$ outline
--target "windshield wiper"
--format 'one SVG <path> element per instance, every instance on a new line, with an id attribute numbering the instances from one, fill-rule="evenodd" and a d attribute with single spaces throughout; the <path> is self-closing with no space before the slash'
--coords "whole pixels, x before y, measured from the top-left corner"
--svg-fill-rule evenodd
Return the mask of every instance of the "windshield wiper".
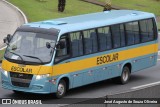
<path id="1" fill-rule="evenodd" d="M 43 63 L 43 61 L 38 57 L 26 55 L 24 55 L 22 56 L 33 58 L 38 59 L 41 63 L 42 65 Z"/>
<path id="2" fill-rule="evenodd" d="M 16 55 L 20 57 L 23 63 L 24 63 L 24 60 L 20 55 L 13 52 L 9 52 Z"/>

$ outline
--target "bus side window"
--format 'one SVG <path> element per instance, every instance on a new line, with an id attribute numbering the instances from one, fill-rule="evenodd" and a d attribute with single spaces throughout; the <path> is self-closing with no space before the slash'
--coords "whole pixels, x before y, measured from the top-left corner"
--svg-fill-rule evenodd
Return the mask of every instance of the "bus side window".
<path id="1" fill-rule="evenodd" d="M 132 45 L 140 43 L 140 39 L 139 28 L 139 24 L 137 20 L 136 22 L 132 22 L 128 23 L 125 24 L 126 29 L 127 41 L 127 45 Z"/>
<path id="2" fill-rule="evenodd" d="M 141 43 L 140 42 L 140 37 L 139 30 L 139 26 L 138 21 L 134 22 L 133 21 L 132 28 L 134 35 L 134 40 L 135 44 Z"/>
<path id="3" fill-rule="evenodd" d="M 112 25 L 111 28 L 113 41 L 113 47 L 116 48 L 120 47 L 121 46 L 120 41 L 121 40 L 120 37 L 120 25 Z"/>
<path id="4" fill-rule="evenodd" d="M 73 33 L 70 33 L 70 38 L 71 44 L 70 42 L 71 45 L 72 57 L 75 57 L 83 55 L 83 49 L 82 36 L 81 32 L 77 32 Z"/>
<path id="5" fill-rule="evenodd" d="M 125 43 L 126 39 L 125 36 L 124 25 L 122 23 L 120 26 L 120 30 L 121 42 L 121 47 L 127 46 L 126 45 L 126 41 Z"/>
<path id="6" fill-rule="evenodd" d="M 59 44 L 56 48 L 56 55 L 55 62 L 57 62 L 65 59 L 69 57 L 70 55 L 70 51 L 69 47 L 70 49 L 69 44 L 69 39 L 67 35 L 66 36 L 62 36 L 60 40 L 59 39 Z"/>
<path id="7" fill-rule="evenodd" d="M 97 41 L 97 36 L 96 31 L 94 28 L 93 30 L 89 30 L 83 31 L 84 41 L 84 48 L 85 54 L 89 54 L 94 53 L 98 51 L 98 47 L 97 44 L 98 46 Z"/>
<path id="8" fill-rule="evenodd" d="M 152 19 L 147 19 L 149 20 L 141 20 L 140 23 L 140 27 L 141 31 L 140 29 L 141 34 L 142 42 L 145 42 L 150 41 L 154 39 L 154 30 L 153 23 Z"/>
<path id="9" fill-rule="evenodd" d="M 99 41 L 98 39 L 99 43 L 98 41 L 99 45 L 99 50 L 102 51 L 108 50 L 112 48 L 112 43 L 111 36 L 110 27 L 105 27 L 103 28 L 98 28 L 98 37 Z"/>
<path id="10" fill-rule="evenodd" d="M 68 55 L 68 51 L 67 53 L 68 49 L 67 46 L 68 48 L 67 44 L 68 46 L 67 41 L 67 39 L 66 38 L 62 38 L 59 43 L 62 43 L 60 44 L 64 46 L 61 46 L 57 47 L 57 51 L 58 49 L 57 53 L 58 51 L 57 56 L 63 56 Z"/>
<path id="11" fill-rule="evenodd" d="M 153 37 L 155 41 L 158 37 L 158 33 L 157 29 L 156 22 L 154 18 L 152 18 L 153 26 L 153 31 L 154 37 Z"/>
<path id="12" fill-rule="evenodd" d="M 126 31 L 126 35 L 127 39 L 126 42 L 127 40 L 127 45 L 133 45 L 135 40 L 134 36 L 133 27 L 133 22 L 128 22 L 130 23 L 126 23 L 125 25 Z"/>
<path id="13" fill-rule="evenodd" d="M 148 41 L 150 41 L 154 39 L 154 31 L 153 20 L 152 19 L 148 19 L 147 22 L 148 34 Z"/>

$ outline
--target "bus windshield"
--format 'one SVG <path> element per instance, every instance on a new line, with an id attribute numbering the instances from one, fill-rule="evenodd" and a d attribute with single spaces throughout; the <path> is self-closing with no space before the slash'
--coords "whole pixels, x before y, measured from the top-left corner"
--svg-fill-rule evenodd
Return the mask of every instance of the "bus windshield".
<path id="1" fill-rule="evenodd" d="M 54 50 L 54 48 L 56 43 L 57 35 L 45 34 L 41 33 L 29 32 L 25 32 L 17 31 L 14 35 L 9 44 L 6 50 L 5 57 L 7 59 L 13 62 L 25 63 L 31 64 L 35 63 L 36 64 L 40 64 L 49 63 L 51 60 Z M 47 42 L 51 44 L 52 48 L 47 48 L 46 45 Z"/>

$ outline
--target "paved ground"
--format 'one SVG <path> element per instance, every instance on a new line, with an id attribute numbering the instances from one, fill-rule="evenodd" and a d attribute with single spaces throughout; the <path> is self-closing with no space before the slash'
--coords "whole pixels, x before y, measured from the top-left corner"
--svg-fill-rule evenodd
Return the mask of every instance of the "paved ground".
<path id="1" fill-rule="evenodd" d="M 2 46 L 3 42 L 3 38 L 8 34 L 13 34 L 17 27 L 18 27 L 25 22 L 24 21 L 24 20 L 20 13 L 15 9 L 3 1 L 0 0 L 0 47 Z"/>

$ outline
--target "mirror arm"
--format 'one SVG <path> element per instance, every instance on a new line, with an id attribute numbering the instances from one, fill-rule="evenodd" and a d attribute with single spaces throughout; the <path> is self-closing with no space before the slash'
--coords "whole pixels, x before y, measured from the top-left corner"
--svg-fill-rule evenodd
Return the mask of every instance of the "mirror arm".
<path id="1" fill-rule="evenodd" d="M 7 38 L 6 36 L 3 40 L 4 43 L 8 45 L 9 45 Z"/>

